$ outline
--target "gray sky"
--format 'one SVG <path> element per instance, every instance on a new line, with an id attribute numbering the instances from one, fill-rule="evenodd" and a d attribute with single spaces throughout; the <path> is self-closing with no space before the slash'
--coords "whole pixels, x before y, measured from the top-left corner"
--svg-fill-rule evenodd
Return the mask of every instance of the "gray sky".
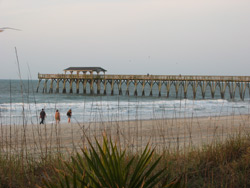
<path id="1" fill-rule="evenodd" d="M 17 47 L 21 69 L 22 77 L 37 79 L 37 73 L 63 73 L 63 69 L 72 66 L 100 66 L 108 70 L 107 74 L 151 74 L 166 75 L 170 74 L 195 75 L 249 75 L 250 67 L 250 0 L 244 0 L 44 0 L 40 1 L 34 0 L 0 0 L 0 27 L 11 27 L 20 29 L 23 31 L 7 30 L 0 32 L 0 79 L 16 79 L 18 70 L 16 60 L 14 47 Z"/>

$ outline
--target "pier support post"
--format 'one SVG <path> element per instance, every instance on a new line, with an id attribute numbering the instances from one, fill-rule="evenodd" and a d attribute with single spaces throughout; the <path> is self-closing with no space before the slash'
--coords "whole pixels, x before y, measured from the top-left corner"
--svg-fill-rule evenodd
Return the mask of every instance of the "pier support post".
<path id="1" fill-rule="evenodd" d="M 170 89 L 171 85 L 171 82 L 169 81 L 167 81 L 166 89 L 167 91 L 167 98 L 169 98 Z"/>
<path id="2" fill-rule="evenodd" d="M 215 94 L 216 87 L 217 83 L 213 81 L 210 81 L 209 85 L 210 87 L 211 93 L 211 97 L 214 98 Z"/>
<path id="3" fill-rule="evenodd" d="M 119 83 L 118 87 L 119 93 L 119 95 L 122 95 L 122 80 L 120 80 Z"/>
<path id="4" fill-rule="evenodd" d="M 37 94 L 39 90 L 39 84 L 40 86 L 41 79 L 39 79 L 37 87 Z"/>
<path id="5" fill-rule="evenodd" d="M 249 95 L 250 97 L 250 83 L 248 83 L 247 85 L 248 87 Z"/>
<path id="6" fill-rule="evenodd" d="M 183 84 L 184 90 L 184 99 L 187 99 L 187 93 L 188 85 L 188 81 L 184 81 L 184 86 Z"/>
<path id="7" fill-rule="evenodd" d="M 245 94 L 246 87 L 246 83 L 241 82 L 240 84 L 239 82 L 239 87 L 240 85 L 239 89 L 240 91 L 239 90 L 240 94 L 240 97 L 243 102 Z"/>
<path id="8" fill-rule="evenodd" d="M 97 81 L 97 94 L 99 95 L 100 94 L 101 86 L 101 80 L 99 78 Z"/>
<path id="9" fill-rule="evenodd" d="M 145 80 L 143 80 L 142 85 L 142 96 L 145 96 Z"/>
<path id="10" fill-rule="evenodd" d="M 197 81 L 193 81 L 192 85 L 193 87 L 193 99 L 196 99 L 196 95 L 198 84 L 198 82 Z"/>
<path id="11" fill-rule="evenodd" d="M 154 81 L 151 80 L 150 85 L 150 96 L 153 96 L 153 90 L 152 92 L 153 88 Z"/>
<path id="12" fill-rule="evenodd" d="M 77 79 L 76 86 L 76 93 L 79 94 L 79 87 L 80 79 Z"/>
<path id="13" fill-rule="evenodd" d="M 162 82 L 160 80 L 158 83 L 158 97 L 161 97 L 161 92 Z"/>
<path id="14" fill-rule="evenodd" d="M 233 99 L 235 98 L 235 93 L 237 84 L 235 82 L 231 82 L 231 84 L 229 84 L 229 86 L 230 98 Z"/>
<path id="15" fill-rule="evenodd" d="M 113 80 L 112 79 L 111 86 L 111 95 L 114 95 L 114 85 L 115 81 Z"/>
<path id="16" fill-rule="evenodd" d="M 86 89 L 87 81 L 88 80 L 84 79 L 83 84 L 83 94 L 86 94 L 87 93 Z"/>
<path id="17" fill-rule="evenodd" d="M 134 96 L 137 96 L 137 80 L 135 80 L 134 83 Z"/>
<path id="18" fill-rule="evenodd" d="M 59 87 L 60 79 L 58 79 L 56 80 L 57 84 L 56 89 L 56 93 L 59 93 Z"/>
<path id="19" fill-rule="evenodd" d="M 53 81 L 55 80 L 51 79 L 50 87 L 49 92 L 49 93 L 53 93 Z"/>
<path id="20" fill-rule="evenodd" d="M 225 96 L 226 84 L 225 82 L 219 82 L 220 91 L 221 97 L 221 99 L 224 99 Z"/>
<path id="21" fill-rule="evenodd" d="M 205 99 L 205 95 L 207 84 L 206 80 L 205 82 L 204 80 L 201 84 L 201 86 L 202 98 Z"/>
<path id="22" fill-rule="evenodd" d="M 90 94 L 93 95 L 94 93 L 94 82 L 93 77 L 90 81 Z"/>
<path id="23" fill-rule="evenodd" d="M 215 96 L 215 94 L 217 83 L 215 82 L 212 83 L 211 92 L 212 98 L 216 97 Z"/>
<path id="24" fill-rule="evenodd" d="M 63 93 L 66 93 L 66 83 L 67 79 L 64 79 L 63 84 Z"/>
<path id="25" fill-rule="evenodd" d="M 107 83 L 106 78 L 104 81 L 104 89 L 103 94 L 106 95 L 107 95 L 106 89 Z"/>
<path id="26" fill-rule="evenodd" d="M 73 79 L 70 79 L 70 93 L 73 93 Z"/>
<path id="27" fill-rule="evenodd" d="M 48 79 L 46 79 L 44 83 L 43 93 L 47 93 L 47 85 Z"/>
<path id="28" fill-rule="evenodd" d="M 127 85 L 126 90 L 126 95 L 130 96 L 129 95 L 129 90 L 130 80 L 127 80 L 127 84 L 125 85 Z"/>
<path id="29" fill-rule="evenodd" d="M 179 81 L 176 81 L 175 84 L 176 98 L 178 98 L 178 96 L 179 84 L 180 84 Z"/>

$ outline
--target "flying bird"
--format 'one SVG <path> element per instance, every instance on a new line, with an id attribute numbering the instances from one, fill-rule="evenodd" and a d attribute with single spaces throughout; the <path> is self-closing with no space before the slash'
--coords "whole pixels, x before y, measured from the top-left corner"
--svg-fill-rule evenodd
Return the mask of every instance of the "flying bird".
<path id="1" fill-rule="evenodd" d="M 8 27 L 2 27 L 4 28 L 0 28 L 0 32 L 2 32 L 7 29 L 15 30 L 20 31 L 22 30 L 14 28 Z"/>

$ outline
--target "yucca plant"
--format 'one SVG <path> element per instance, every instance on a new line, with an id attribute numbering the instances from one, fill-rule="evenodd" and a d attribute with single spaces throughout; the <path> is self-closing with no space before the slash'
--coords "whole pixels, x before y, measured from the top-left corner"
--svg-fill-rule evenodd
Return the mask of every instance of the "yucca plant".
<path id="1" fill-rule="evenodd" d="M 103 146 L 95 139 L 97 147 L 96 150 L 88 139 L 90 150 L 82 149 L 82 155 L 78 152 L 75 157 L 72 157 L 72 162 L 62 162 L 66 165 L 66 170 L 61 170 L 55 169 L 58 174 L 58 182 L 54 182 L 48 178 L 44 182 L 46 186 L 50 188 L 63 187 L 82 187 L 101 188 L 99 187 L 116 188 L 145 188 L 157 186 L 168 187 L 160 184 L 166 174 L 166 168 L 153 173 L 161 158 L 161 156 L 152 163 L 153 154 L 155 150 L 150 148 L 148 143 L 141 155 L 138 155 L 131 157 L 126 156 L 126 150 L 118 149 L 117 145 L 112 143 L 111 139 L 108 140 L 104 135 L 103 140 Z M 169 187 L 179 187 L 179 180 L 174 182 L 169 182 Z"/>

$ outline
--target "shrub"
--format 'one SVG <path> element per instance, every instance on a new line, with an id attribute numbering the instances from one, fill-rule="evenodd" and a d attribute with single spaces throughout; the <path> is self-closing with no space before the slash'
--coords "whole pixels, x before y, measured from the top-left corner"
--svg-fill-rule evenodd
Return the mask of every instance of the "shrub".
<path id="1" fill-rule="evenodd" d="M 96 188 L 100 187 L 119 188 L 139 188 L 137 187 L 145 188 L 157 186 L 168 187 L 179 187 L 180 179 L 174 182 L 170 182 L 167 186 L 167 182 L 161 182 L 167 173 L 165 168 L 155 172 L 155 169 L 162 157 L 157 158 L 153 163 L 152 160 L 155 149 L 149 149 L 149 143 L 145 148 L 141 155 L 137 155 L 130 157 L 126 154 L 126 150 L 119 149 L 116 144 L 113 144 L 111 140 L 103 136 L 103 146 L 95 139 L 97 147 L 96 149 L 88 139 L 90 150 L 82 149 L 82 155 L 78 152 L 75 157 L 71 157 L 71 162 L 61 162 L 65 166 L 64 170 L 54 169 L 58 173 L 58 177 L 55 182 L 48 177 L 44 182 L 47 188 L 66 187 L 89 187 Z"/>

